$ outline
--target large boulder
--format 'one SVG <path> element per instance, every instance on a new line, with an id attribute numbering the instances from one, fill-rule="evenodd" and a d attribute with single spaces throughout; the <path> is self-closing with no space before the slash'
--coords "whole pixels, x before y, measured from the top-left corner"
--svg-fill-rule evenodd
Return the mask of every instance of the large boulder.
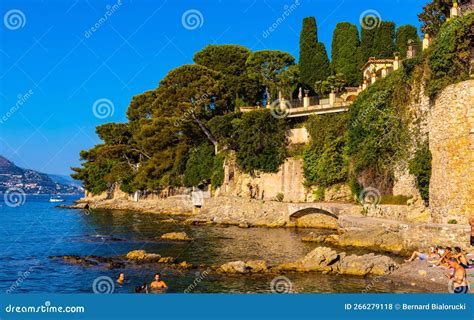
<path id="1" fill-rule="evenodd" d="M 241 261 L 232 261 L 234 262 L 229 262 L 222 265 L 221 265 L 219 270 L 224 273 L 247 273 L 251 270 L 250 269 L 246 264 L 245 262 Z"/>
<path id="2" fill-rule="evenodd" d="M 168 240 L 183 241 L 190 241 L 194 240 L 190 237 L 184 232 L 170 232 L 172 233 L 167 233 L 162 235 L 161 238 L 162 239 Z"/>
<path id="3" fill-rule="evenodd" d="M 318 247 L 310 252 L 304 257 L 296 262 L 301 264 L 301 268 L 305 271 L 331 271 L 334 265 L 340 260 L 341 256 L 334 250 L 330 248 L 326 247 Z"/>

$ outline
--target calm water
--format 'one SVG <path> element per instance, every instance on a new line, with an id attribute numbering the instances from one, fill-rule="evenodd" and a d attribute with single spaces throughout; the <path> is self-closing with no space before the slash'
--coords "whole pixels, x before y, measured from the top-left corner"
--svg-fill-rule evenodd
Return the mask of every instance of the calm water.
<path id="1" fill-rule="evenodd" d="M 129 280 L 123 287 L 116 286 L 115 292 L 133 292 L 136 286 L 150 281 L 154 272 L 159 271 L 170 288 L 167 292 L 183 292 L 199 275 L 198 270 L 184 271 L 175 270 L 163 266 L 158 269 L 142 268 L 111 270 L 99 267 L 82 267 L 47 258 L 52 255 L 88 255 L 111 256 L 122 255 L 131 250 L 140 249 L 166 256 L 173 256 L 196 265 L 203 264 L 217 264 L 236 260 L 263 259 L 272 264 L 294 260 L 308 253 L 318 245 L 300 242 L 301 237 L 311 231 L 323 234 L 329 231 L 313 229 L 280 229 L 224 227 L 216 226 L 188 226 L 160 222 L 165 216 L 127 212 L 97 211 L 87 214 L 80 210 L 55 209 L 56 203 L 49 203 L 49 196 L 29 196 L 23 206 L 11 208 L 0 202 L 1 219 L 0 232 L 2 243 L 0 250 L 0 290 L 7 291 L 19 278 L 22 283 L 12 292 L 19 293 L 34 292 L 69 293 L 92 293 L 92 283 L 98 276 L 108 276 L 115 279 L 119 272 L 124 272 Z M 287 273 L 286 277 L 290 279 L 295 292 L 360 292 L 373 280 L 354 277 L 332 275 Z M 238 276 L 208 274 L 192 292 L 270 292 L 270 282 L 276 275 L 243 275 Z M 196 240 L 191 243 L 184 243 L 156 240 L 162 233 L 183 230 Z M 415 292 L 413 288 L 380 282 L 376 282 L 372 292 Z M 66 197 L 66 203 L 70 203 L 77 198 Z"/>

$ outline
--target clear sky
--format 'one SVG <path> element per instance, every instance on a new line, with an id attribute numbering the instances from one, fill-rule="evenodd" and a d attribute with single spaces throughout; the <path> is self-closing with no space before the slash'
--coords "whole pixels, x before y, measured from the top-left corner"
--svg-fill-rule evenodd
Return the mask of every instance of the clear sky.
<path id="1" fill-rule="evenodd" d="M 405 24 L 419 25 L 417 15 L 427 0 L 270 0 L 108 0 L 1 0 L 0 8 L 0 153 L 20 166 L 49 173 L 70 174 L 70 166 L 79 166 L 79 150 L 87 149 L 99 142 L 95 134 L 95 126 L 109 121 L 122 122 L 126 120 L 125 113 L 132 96 L 156 87 L 169 70 L 182 64 L 191 63 L 193 54 L 208 44 L 241 44 L 252 50 L 270 49 L 285 50 L 298 58 L 298 44 L 302 18 L 308 16 L 316 16 L 319 40 L 325 43 L 329 53 L 333 29 L 338 22 L 347 21 L 358 25 L 361 14 L 367 10 L 375 10 L 383 20 L 393 21 L 399 26 Z M 103 106 L 98 99 L 108 99 Z M 268 31 L 274 23 L 276 30 Z M 285 20 L 276 22 L 283 15 Z"/>

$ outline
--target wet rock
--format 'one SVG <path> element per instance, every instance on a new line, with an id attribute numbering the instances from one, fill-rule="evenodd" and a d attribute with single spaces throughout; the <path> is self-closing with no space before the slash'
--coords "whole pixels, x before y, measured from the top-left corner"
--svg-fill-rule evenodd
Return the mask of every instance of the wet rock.
<path id="1" fill-rule="evenodd" d="M 74 255 L 67 255 L 63 256 L 52 256 L 49 258 L 54 259 L 61 259 L 65 262 L 71 264 L 73 264 L 85 266 L 96 266 L 100 263 L 94 259 L 91 259 Z"/>
<path id="2" fill-rule="evenodd" d="M 185 261 L 184 261 L 178 264 L 179 269 L 180 268 L 185 269 L 191 269 L 193 267 L 192 264 L 189 263 Z"/>
<path id="3" fill-rule="evenodd" d="M 129 260 L 139 263 L 148 263 L 157 262 L 161 259 L 161 255 L 153 253 L 147 253 L 143 250 L 135 250 L 127 253 L 126 258 Z"/>
<path id="4" fill-rule="evenodd" d="M 161 238 L 162 239 L 168 240 L 183 241 L 190 241 L 194 240 L 190 237 L 184 232 L 170 232 L 172 233 L 167 233 L 162 235 Z"/>
<path id="5" fill-rule="evenodd" d="M 268 267 L 266 261 L 262 260 L 250 260 L 245 263 L 245 266 L 253 273 L 264 272 L 268 270 Z"/>
<path id="6" fill-rule="evenodd" d="M 302 270 L 302 264 L 298 262 L 287 262 L 279 264 L 275 267 L 271 268 L 271 271 L 279 272 L 282 271 L 298 271 Z"/>
<path id="7" fill-rule="evenodd" d="M 246 273 L 250 271 L 250 270 L 249 266 L 248 268 L 245 262 L 241 261 L 234 261 L 221 265 L 221 266 L 219 270 L 224 273 Z"/>
<path id="8" fill-rule="evenodd" d="M 243 228 L 250 228 L 250 225 L 246 223 L 240 223 L 238 226 L 238 227 Z"/>
<path id="9" fill-rule="evenodd" d="M 176 223 L 179 221 L 175 219 L 164 219 L 159 222 L 166 223 Z"/>

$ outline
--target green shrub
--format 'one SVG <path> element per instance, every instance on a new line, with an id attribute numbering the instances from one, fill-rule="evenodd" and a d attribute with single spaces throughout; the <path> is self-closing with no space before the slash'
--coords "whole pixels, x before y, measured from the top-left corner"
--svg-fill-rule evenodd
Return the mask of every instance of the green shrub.
<path id="1" fill-rule="evenodd" d="M 339 114 L 332 114 L 311 116 L 306 125 L 311 139 L 310 143 L 305 149 L 303 155 L 303 167 L 305 179 L 306 186 L 315 185 L 324 188 L 340 182 L 345 182 L 347 178 L 347 162 L 344 155 L 345 142 L 346 136 L 347 115 L 344 112 Z"/>
<path id="2" fill-rule="evenodd" d="M 458 223 L 456 219 L 450 219 L 450 221 L 449 219 L 447 223 L 450 224 L 457 224 Z"/>
<path id="3" fill-rule="evenodd" d="M 191 150 L 188 159 L 186 163 L 186 168 L 184 174 L 184 181 L 185 186 L 198 186 L 203 180 L 211 179 L 211 174 L 213 170 L 214 160 L 214 150 L 213 146 L 208 143 L 204 143 Z"/>
<path id="4" fill-rule="evenodd" d="M 448 85 L 469 79 L 470 61 L 470 52 L 472 45 L 473 33 L 471 28 L 474 23 L 474 12 L 467 15 L 450 19 L 443 24 L 436 38 L 435 38 L 428 51 L 428 64 L 430 71 L 426 79 L 426 94 L 433 98 L 439 92 Z"/>
<path id="5" fill-rule="evenodd" d="M 425 142 L 417 147 L 414 157 L 410 160 L 409 165 L 409 172 L 416 177 L 416 184 L 421 196 L 423 200 L 427 203 L 429 202 L 429 188 L 431 173 L 431 166 L 432 156 L 429 147 L 428 142 Z"/>
<path id="6" fill-rule="evenodd" d="M 222 184 L 224 177 L 224 171 L 223 164 L 224 166 L 225 155 L 221 153 L 214 157 L 212 172 L 211 177 L 211 184 L 214 189 L 222 185 Z"/>

